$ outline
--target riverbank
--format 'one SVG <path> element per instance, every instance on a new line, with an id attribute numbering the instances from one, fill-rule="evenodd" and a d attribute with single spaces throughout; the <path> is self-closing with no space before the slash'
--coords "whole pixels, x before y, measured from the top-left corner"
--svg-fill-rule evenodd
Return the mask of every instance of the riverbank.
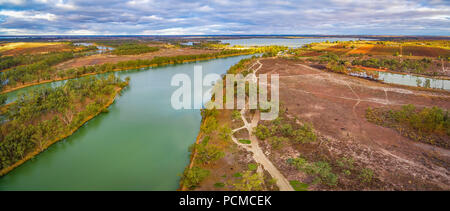
<path id="1" fill-rule="evenodd" d="M 52 140 L 45 143 L 41 148 L 37 148 L 33 151 L 28 153 L 25 157 L 6 168 L 0 170 L 0 176 L 1 176 L 5 175 L 11 171 L 24 163 L 29 160 L 33 158 L 42 152 L 55 143 L 66 138 L 70 136 L 75 132 L 87 122 L 95 117 L 101 113 L 106 109 L 112 104 L 113 104 L 116 98 L 116 95 L 124 88 L 120 87 L 117 87 L 111 97 L 107 102 L 99 111 L 92 115 L 87 116 L 80 124 L 73 129 L 66 133 Z M 128 82 L 127 85 L 128 87 Z"/>
<path id="2" fill-rule="evenodd" d="M 259 116 L 254 110 L 248 112 L 244 109 L 239 112 L 237 110 L 213 110 L 202 110 L 202 120 L 197 138 L 191 152 L 190 162 L 186 167 L 184 174 L 180 182 L 180 186 L 179 190 L 183 191 L 192 190 L 286 190 L 293 190 L 289 183 L 267 158 L 261 151 L 252 131 L 255 126 Z M 228 73 L 233 72 L 237 73 L 246 70 L 256 73 L 262 66 L 257 59 L 245 59 L 236 64 L 229 69 Z M 250 144 L 239 143 L 242 139 L 251 141 Z M 248 180 L 252 180 L 252 185 L 246 185 Z M 236 112 L 239 113 L 239 118 L 234 118 Z M 247 118 L 252 119 L 251 123 L 247 122 Z"/>
<path id="3" fill-rule="evenodd" d="M 67 80 L 71 79 L 84 77 L 88 76 L 101 74 L 111 72 L 124 71 L 126 70 L 137 69 L 155 67 L 159 67 L 168 65 L 175 64 L 174 62 L 169 62 L 171 63 L 154 64 L 148 65 L 143 65 L 138 67 L 122 68 L 113 69 L 112 71 L 103 72 L 99 73 L 93 72 L 95 73 L 89 73 L 83 74 L 79 76 L 67 77 L 58 78 L 49 80 L 43 80 L 38 82 L 30 83 L 19 86 L 16 87 L 3 90 L 0 94 L 4 94 L 17 90 L 31 86 L 33 86 L 48 83 L 59 81 Z M 234 54 L 222 55 L 215 56 L 202 58 L 188 60 L 184 60 L 180 63 L 186 63 L 199 61 L 203 61 L 220 58 L 224 58 L 243 55 L 248 55 L 253 53 L 250 52 L 247 52 L 243 53 L 238 53 Z"/>

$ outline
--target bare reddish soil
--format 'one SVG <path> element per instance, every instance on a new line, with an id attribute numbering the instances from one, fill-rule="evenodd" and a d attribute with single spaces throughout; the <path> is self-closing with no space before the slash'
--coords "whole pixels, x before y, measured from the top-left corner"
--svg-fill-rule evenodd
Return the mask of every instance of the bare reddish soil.
<path id="1" fill-rule="evenodd" d="M 450 56 L 450 50 L 446 50 L 446 49 L 432 47 L 418 46 L 404 46 L 402 49 L 402 54 L 404 55 L 421 56 L 432 57 L 436 57 L 440 56 L 442 57 L 446 57 Z"/>
<path id="2" fill-rule="evenodd" d="M 73 59 L 59 64 L 55 67 L 59 69 L 64 69 L 75 68 L 84 66 L 97 65 L 108 63 L 116 63 L 116 62 L 133 60 L 142 59 L 151 59 L 157 56 L 161 57 L 166 56 L 190 55 L 199 54 L 204 54 L 209 53 L 218 52 L 218 50 L 205 50 L 201 49 L 181 48 L 162 48 L 155 52 L 148 53 L 137 55 L 121 55 L 103 54 L 99 54 Z"/>
<path id="3" fill-rule="evenodd" d="M 439 91 L 423 91 L 406 88 L 401 88 L 349 76 L 322 71 L 299 63 L 298 61 L 282 59 L 262 59 L 263 66 L 258 73 L 280 74 L 280 100 L 287 109 L 287 114 L 297 118 L 302 122 L 309 122 L 313 124 L 319 138 L 316 143 L 310 144 L 289 145 L 278 152 L 270 149 L 266 144 L 265 150 L 276 167 L 290 180 L 296 180 L 307 182 L 308 176 L 285 163 L 287 158 L 302 155 L 314 161 L 326 159 L 332 164 L 338 159 L 344 157 L 352 157 L 359 168 L 369 168 L 374 170 L 374 178 L 370 183 L 366 184 L 359 182 L 357 175 L 340 178 L 338 187 L 330 187 L 317 185 L 309 187 L 314 190 L 349 190 L 361 189 L 390 190 L 450 190 L 450 151 L 439 147 L 415 142 L 402 136 L 394 130 L 376 125 L 367 121 L 365 117 L 365 112 L 368 107 L 381 107 L 398 108 L 403 105 L 413 104 L 417 107 L 425 107 L 438 106 L 445 109 L 450 109 L 450 93 Z"/>

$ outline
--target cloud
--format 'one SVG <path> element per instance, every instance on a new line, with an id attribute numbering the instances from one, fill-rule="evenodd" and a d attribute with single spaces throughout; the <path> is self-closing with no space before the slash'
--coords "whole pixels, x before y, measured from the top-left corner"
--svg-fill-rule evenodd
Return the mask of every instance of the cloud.
<path id="1" fill-rule="evenodd" d="M 8 18 L 16 19 L 31 20 L 44 20 L 53 21 L 57 19 L 56 15 L 50 13 L 46 13 L 31 11 L 23 11 L 5 10 L 1 10 L 0 13 L 1 16 L 5 16 Z"/>
<path id="2" fill-rule="evenodd" d="M 380 0 L 376 1 L 362 0 L 245 0 L 238 1 L 226 0 L 204 0 L 194 1 L 172 0 L 112 0 L 106 1 L 73 0 L 0 0 L 0 34 L 12 35 L 17 33 L 50 34 L 86 34 L 90 33 L 97 34 L 220 34 L 391 34 L 450 35 L 450 2 L 441 0 L 422 1 L 418 0 Z"/>
<path id="3" fill-rule="evenodd" d="M 25 2 L 25 0 L 0 0 L 0 5 L 12 4 L 13 5 L 23 5 Z"/>

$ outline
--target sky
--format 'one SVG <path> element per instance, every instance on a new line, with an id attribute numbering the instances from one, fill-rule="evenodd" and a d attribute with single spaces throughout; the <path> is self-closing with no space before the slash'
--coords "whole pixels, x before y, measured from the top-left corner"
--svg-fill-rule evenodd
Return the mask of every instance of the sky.
<path id="1" fill-rule="evenodd" d="M 270 34 L 351 35 L 439 35 L 450 36 L 450 0 L 430 0 L 426 1 L 410 0 L 289 0 L 198 0 L 194 1 L 182 0 L 0 0 L 0 35 L 214 35 Z"/>

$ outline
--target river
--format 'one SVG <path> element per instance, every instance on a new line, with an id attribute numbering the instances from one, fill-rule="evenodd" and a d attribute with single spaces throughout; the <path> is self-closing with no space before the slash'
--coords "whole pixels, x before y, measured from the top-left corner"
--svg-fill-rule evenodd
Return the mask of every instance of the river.
<path id="1" fill-rule="evenodd" d="M 109 113 L 101 114 L 87 123 L 71 136 L 55 144 L 31 160 L 20 166 L 0 179 L 0 190 L 174 190 L 178 189 L 180 175 L 189 161 L 188 147 L 194 142 L 199 130 L 201 118 L 199 110 L 175 110 L 171 107 L 170 100 L 172 93 L 177 87 L 170 86 L 171 77 L 178 73 L 185 73 L 193 77 L 194 65 L 202 65 L 204 73 L 214 73 L 223 74 L 234 64 L 240 60 L 249 56 L 232 57 L 184 64 L 153 68 L 146 70 L 133 70 L 114 73 L 123 78 L 130 76 L 130 85 L 109 109 Z M 28 89 L 39 87 L 35 86 Z"/>

